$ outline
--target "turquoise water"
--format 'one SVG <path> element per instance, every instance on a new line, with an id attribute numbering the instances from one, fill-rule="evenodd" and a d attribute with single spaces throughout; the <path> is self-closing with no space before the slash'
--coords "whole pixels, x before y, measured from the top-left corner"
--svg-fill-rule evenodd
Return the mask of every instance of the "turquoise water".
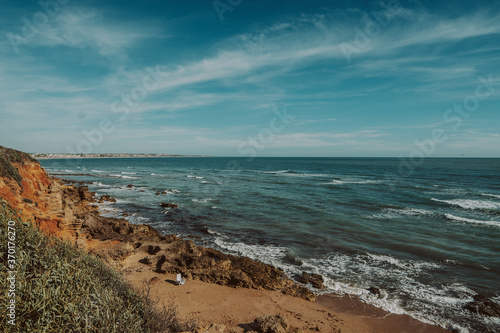
<path id="1" fill-rule="evenodd" d="M 500 321 L 471 314 L 462 308 L 477 292 L 500 300 L 500 159 L 430 159 L 410 173 L 400 174 L 401 161 L 394 159 L 295 158 L 259 158 L 250 162 L 242 158 L 147 158 L 132 159 L 43 160 L 42 164 L 49 172 L 68 179 L 90 181 L 90 190 L 116 197 L 119 202 L 100 206 L 106 215 L 119 217 L 128 212 L 130 222 L 150 224 L 162 232 L 202 236 L 200 244 L 251 257 L 281 267 L 290 274 L 303 271 L 319 273 L 325 277 L 329 292 L 356 294 L 366 301 L 395 313 L 407 313 L 422 320 L 464 331 L 500 331 Z M 371 285 L 383 289 L 383 298 L 378 298 L 366 291 Z M 178 203 L 179 209 L 167 210 L 160 207 L 161 202 Z M 166 191 L 165 195 L 155 195 L 159 191 Z"/>

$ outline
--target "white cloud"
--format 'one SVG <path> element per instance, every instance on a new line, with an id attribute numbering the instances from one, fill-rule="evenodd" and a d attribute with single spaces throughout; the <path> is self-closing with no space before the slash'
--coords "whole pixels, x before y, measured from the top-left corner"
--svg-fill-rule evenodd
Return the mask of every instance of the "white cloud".
<path id="1" fill-rule="evenodd" d="M 71 9 L 66 7 L 59 15 L 54 18 L 45 26 L 41 28 L 39 33 L 28 42 L 31 44 L 51 47 L 56 46 L 64 46 L 81 49 L 91 49 L 103 56 L 124 57 L 129 48 L 134 46 L 139 42 L 146 39 L 160 36 L 160 32 L 155 29 L 150 24 L 146 28 L 137 24 L 137 22 L 119 23 L 112 21 L 95 10 L 79 9 Z"/>

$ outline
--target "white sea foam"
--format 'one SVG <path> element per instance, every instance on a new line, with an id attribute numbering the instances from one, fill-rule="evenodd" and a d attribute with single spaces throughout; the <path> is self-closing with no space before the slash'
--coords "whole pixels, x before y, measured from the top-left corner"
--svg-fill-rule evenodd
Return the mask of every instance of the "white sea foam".
<path id="1" fill-rule="evenodd" d="M 341 180 L 337 180 L 335 179 L 330 182 L 324 183 L 327 184 L 339 185 L 352 184 L 379 184 L 383 182 L 381 181 L 375 180 L 371 180 L 353 179 L 348 178 Z"/>
<path id="2" fill-rule="evenodd" d="M 223 237 L 218 237 L 214 241 L 216 245 L 225 250 L 227 250 L 237 254 L 267 263 L 280 268 L 285 269 L 287 266 L 283 264 L 282 259 L 288 251 L 288 249 L 284 247 L 265 245 L 250 245 L 242 243 L 237 243 L 227 242 Z"/>
<path id="3" fill-rule="evenodd" d="M 500 199 L 500 195 L 495 194 L 483 193 L 482 194 L 483 196 L 487 196 L 496 198 Z"/>
<path id="4" fill-rule="evenodd" d="M 474 291 L 460 284 L 456 284 L 449 286 L 438 286 L 424 285 L 418 281 L 420 275 L 427 274 L 431 270 L 441 266 L 430 262 L 398 259 L 390 256 L 373 254 L 357 255 L 334 254 L 324 258 L 318 258 L 307 261 L 305 265 L 310 266 L 315 272 L 324 276 L 332 276 L 325 283 L 328 289 L 323 293 L 334 292 L 341 294 L 356 295 L 362 300 L 392 313 L 409 315 L 421 321 L 431 324 L 435 324 L 445 327 L 451 325 L 448 321 L 448 311 L 460 311 L 467 302 L 467 297 L 474 295 Z M 392 281 L 397 284 L 397 289 L 388 293 L 381 289 L 382 297 L 369 293 L 368 288 L 373 285 L 371 281 Z M 360 279 L 356 282 L 345 282 L 341 279 L 356 276 Z M 465 328 L 459 332 L 468 332 Z M 424 314 L 421 309 L 428 309 Z M 403 299 L 412 301 L 405 301 L 403 307 Z M 453 327 L 460 327 L 453 323 Z"/>
<path id="5" fill-rule="evenodd" d="M 107 217 L 113 217 L 117 218 L 123 216 L 124 210 L 118 208 L 112 205 L 112 203 L 106 202 L 104 203 L 97 204 L 97 205 L 102 216 Z"/>
<path id="6" fill-rule="evenodd" d="M 211 199 L 213 198 L 207 198 L 203 199 L 192 199 L 193 202 L 200 203 L 207 203 L 213 200 Z"/>
<path id="7" fill-rule="evenodd" d="M 422 209 L 410 208 L 395 209 L 391 208 L 385 208 L 387 209 L 383 209 L 383 213 L 381 214 L 375 214 L 368 217 L 371 218 L 377 218 L 392 219 L 397 218 L 401 216 L 416 216 L 414 217 L 422 216 L 426 216 L 435 214 L 434 212 Z"/>
<path id="8" fill-rule="evenodd" d="M 102 182 L 94 182 L 93 184 L 100 187 L 111 187 L 111 185 L 100 183 Z"/>
<path id="9" fill-rule="evenodd" d="M 449 200 L 442 200 L 434 198 L 431 198 L 431 200 L 438 202 L 446 203 L 452 205 L 458 206 L 465 209 L 500 209 L 500 203 L 495 202 L 491 201 L 477 200 L 459 199 Z"/>
<path id="10" fill-rule="evenodd" d="M 438 193 L 450 195 L 465 196 L 469 195 L 471 192 L 471 191 L 467 189 L 457 188 L 444 188 L 439 191 L 433 193 Z"/>
<path id="11" fill-rule="evenodd" d="M 175 189 L 167 189 L 163 192 L 166 194 L 179 194 L 180 192 L 179 190 Z"/>
<path id="12" fill-rule="evenodd" d="M 288 169 L 286 170 L 270 171 L 255 171 L 256 173 L 269 174 L 277 174 L 288 173 L 292 170 L 288 170 Z"/>
<path id="13" fill-rule="evenodd" d="M 138 173 L 132 172 L 121 172 L 121 174 L 135 175 Z"/>
<path id="14" fill-rule="evenodd" d="M 91 172 L 100 173 L 102 173 L 106 171 L 96 170 L 92 169 Z"/>
<path id="15" fill-rule="evenodd" d="M 206 230 L 209 234 L 214 235 L 220 236 L 222 234 L 218 232 L 208 228 L 207 230 Z"/>
<path id="16" fill-rule="evenodd" d="M 133 214 L 126 217 L 125 217 L 128 221 L 134 224 L 143 224 L 148 222 L 149 220 L 150 222 L 150 218 L 148 218 L 141 216 L 136 213 Z M 123 213 L 122 216 L 123 218 Z"/>
<path id="17" fill-rule="evenodd" d="M 283 173 L 284 176 L 299 177 L 323 177 L 328 178 L 332 176 L 331 174 L 316 174 L 298 173 Z"/>
<path id="18" fill-rule="evenodd" d="M 129 176 L 125 175 L 121 175 L 113 174 L 109 176 L 112 177 L 127 179 L 137 179 L 138 177 Z"/>
<path id="19" fill-rule="evenodd" d="M 202 179 L 204 179 L 204 177 L 200 176 L 198 176 L 188 175 L 187 178 Z"/>
<path id="20" fill-rule="evenodd" d="M 387 263 L 398 267 L 404 270 L 408 270 L 409 269 L 414 270 L 418 270 L 435 268 L 439 268 L 441 266 L 434 263 L 422 261 L 418 261 L 412 260 L 414 261 L 404 260 L 398 259 L 391 256 L 384 255 L 370 254 L 369 252 L 368 256 L 375 261 L 383 263 Z"/>
<path id="21" fill-rule="evenodd" d="M 477 224 L 482 224 L 500 227 L 500 221 L 484 221 L 467 218 L 455 216 L 450 214 L 445 214 L 446 218 L 450 220 L 462 222 Z"/>

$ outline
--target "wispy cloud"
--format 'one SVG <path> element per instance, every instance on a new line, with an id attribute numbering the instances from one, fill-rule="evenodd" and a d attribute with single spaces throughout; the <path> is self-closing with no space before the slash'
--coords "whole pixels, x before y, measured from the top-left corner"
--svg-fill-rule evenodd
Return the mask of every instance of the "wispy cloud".
<path id="1" fill-rule="evenodd" d="M 90 49 L 104 56 L 111 56 L 116 57 L 121 55 L 125 55 L 127 50 L 143 40 L 156 36 L 161 32 L 150 25 L 138 29 L 138 24 L 131 24 L 123 22 L 119 23 L 106 18 L 96 10 L 82 9 L 66 9 L 41 31 L 37 37 L 33 39 L 32 43 L 36 45 L 47 46 L 63 46 L 81 49 Z"/>

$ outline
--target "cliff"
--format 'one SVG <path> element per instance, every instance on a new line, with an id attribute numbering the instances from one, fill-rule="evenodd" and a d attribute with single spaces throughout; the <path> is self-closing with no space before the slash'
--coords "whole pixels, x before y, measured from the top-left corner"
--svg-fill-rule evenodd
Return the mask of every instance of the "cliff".
<path id="1" fill-rule="evenodd" d="M 0 196 L 10 203 L 12 207 L 19 211 L 23 221 L 34 223 L 47 234 L 71 241 L 83 248 L 88 248 L 89 243 L 92 239 L 113 238 L 124 240 L 127 234 L 141 234 L 145 236 L 159 236 L 158 232 L 149 226 L 129 224 L 127 220 L 107 218 L 101 216 L 95 203 L 94 193 L 88 191 L 87 187 L 77 187 L 73 185 L 66 185 L 60 180 L 50 176 L 40 165 L 38 161 L 32 158 L 27 154 L 0 146 Z"/>

